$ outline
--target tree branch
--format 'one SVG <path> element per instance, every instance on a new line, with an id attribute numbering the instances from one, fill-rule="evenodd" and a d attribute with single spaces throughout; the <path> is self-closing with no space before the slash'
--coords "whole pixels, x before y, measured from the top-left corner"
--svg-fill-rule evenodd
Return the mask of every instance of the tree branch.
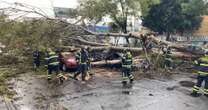
<path id="1" fill-rule="evenodd" d="M 6 10 L 10 11 L 19 12 L 34 13 L 39 15 L 47 19 L 48 20 L 50 20 L 56 23 L 57 21 L 57 23 L 61 22 L 66 24 L 70 26 L 68 27 L 72 26 L 76 27 L 81 30 L 82 30 L 88 34 L 90 35 L 101 36 L 108 36 L 119 37 L 132 38 L 141 39 L 141 35 L 144 34 L 147 38 L 148 39 L 152 39 L 152 43 L 153 42 L 158 45 L 163 45 L 170 46 L 168 47 L 174 48 L 180 51 L 190 52 L 194 54 L 199 54 L 199 53 L 188 50 L 188 46 L 186 45 L 173 43 L 166 41 L 161 40 L 156 37 L 150 32 L 146 33 L 142 32 L 135 32 L 126 34 L 114 33 L 99 33 L 93 32 L 85 28 L 84 27 L 69 23 L 66 21 L 60 20 L 62 19 L 57 19 L 48 17 L 45 13 L 41 13 L 41 9 L 38 11 L 34 9 L 36 8 L 31 8 L 29 7 L 30 10 L 24 10 L 16 8 L 11 7 L 9 8 L 4 8 L 0 9 L 1 10 Z M 28 6 L 24 6 L 26 5 L 19 3 L 14 4 L 16 5 L 24 8 L 28 8 Z M 117 50 L 117 48 L 120 50 L 121 48 L 122 47 L 106 47 L 112 49 Z M 129 48 L 132 49 L 133 51 L 135 50 L 139 51 L 138 50 L 133 48 Z M 126 48 L 124 47 L 122 48 L 124 49 Z M 90 44 L 92 43 L 87 42 Z M 151 33 L 150 35 L 148 34 Z"/>

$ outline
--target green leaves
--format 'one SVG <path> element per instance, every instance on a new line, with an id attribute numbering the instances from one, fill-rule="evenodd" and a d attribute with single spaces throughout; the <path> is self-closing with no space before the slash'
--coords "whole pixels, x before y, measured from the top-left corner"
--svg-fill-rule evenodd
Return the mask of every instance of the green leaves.
<path id="1" fill-rule="evenodd" d="M 151 7 L 152 6 L 160 3 L 161 0 L 138 0 L 140 3 L 140 7 L 142 12 L 142 16 L 144 16 L 144 17 L 148 15 Z"/>
<path id="2" fill-rule="evenodd" d="M 144 25 L 155 31 L 162 33 L 164 32 L 167 33 L 182 33 L 180 34 L 191 32 L 196 29 L 199 28 L 202 18 L 201 18 L 203 14 L 205 14 L 207 10 L 207 4 L 202 0 L 162 0 L 160 4 L 152 6 L 149 13 L 144 19 Z"/>
<path id="3" fill-rule="evenodd" d="M 48 47 L 55 47 L 59 46 L 59 40 L 61 36 L 60 32 L 58 32 L 66 26 L 64 24 L 46 20 L 30 20 L 19 22 L 20 21 L 1 20 L 0 18 L 0 21 L 4 21 L 0 23 L 0 29 L 1 27 L 0 34 L 0 41 L 5 45 L 6 45 L 8 52 L 10 51 L 11 53 L 12 54 L 20 56 L 26 53 L 36 49 L 45 49 Z"/>

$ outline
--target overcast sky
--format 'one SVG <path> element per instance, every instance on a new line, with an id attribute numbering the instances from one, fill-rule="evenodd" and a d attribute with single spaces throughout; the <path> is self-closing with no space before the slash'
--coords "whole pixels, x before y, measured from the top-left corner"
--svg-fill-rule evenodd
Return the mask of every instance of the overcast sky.
<path id="1" fill-rule="evenodd" d="M 8 5 L 8 3 L 12 3 L 17 2 L 27 4 L 32 6 L 37 7 L 44 11 L 44 12 L 48 14 L 48 16 L 52 16 L 54 15 L 53 10 L 53 6 L 56 7 L 61 7 L 72 8 L 76 8 L 77 4 L 78 6 L 77 0 L 0 0 L 0 7 L 7 7 Z"/>
<path id="2" fill-rule="evenodd" d="M 8 2 L 10 3 L 15 2 L 19 2 L 28 4 L 36 6 L 45 7 L 50 7 L 52 4 L 56 7 L 65 7 L 74 8 L 76 7 L 78 3 L 77 4 L 77 0 L 0 0 L 0 4 L 2 2 Z"/>

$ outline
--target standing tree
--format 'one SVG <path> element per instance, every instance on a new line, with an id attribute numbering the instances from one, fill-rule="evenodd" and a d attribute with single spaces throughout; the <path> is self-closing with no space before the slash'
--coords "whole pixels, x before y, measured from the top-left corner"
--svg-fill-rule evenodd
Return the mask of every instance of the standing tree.
<path id="1" fill-rule="evenodd" d="M 187 32 L 191 32 L 196 29 L 199 28 L 200 25 L 202 20 L 202 15 L 206 13 L 207 9 L 207 4 L 202 0 L 162 0 L 160 4 L 155 5 L 151 8 L 149 13 L 144 19 L 144 25 L 155 31 L 159 32 L 160 33 L 166 33 L 167 35 L 167 40 L 170 40 L 170 34 L 175 33 L 180 33 L 182 34 Z"/>
<path id="2" fill-rule="evenodd" d="M 124 33 L 127 33 L 127 25 L 128 27 L 127 21 L 128 17 L 132 16 L 139 17 L 141 16 L 141 12 L 145 12 L 146 13 L 149 7 L 149 5 L 151 5 L 159 2 L 159 0 L 147 0 L 150 2 L 146 2 L 146 0 L 80 0 L 79 2 L 80 4 L 78 8 L 80 16 L 81 16 L 88 19 L 89 20 L 94 20 L 96 24 L 97 23 L 105 16 L 109 16 L 113 21 L 114 23 L 119 29 L 121 31 Z M 127 38 L 127 42 L 129 43 L 129 41 Z"/>
<path id="3" fill-rule="evenodd" d="M 144 17 L 148 15 L 151 8 L 151 6 L 155 5 L 160 3 L 161 0 L 139 0 L 140 2 L 140 4 L 142 12 L 142 16 Z"/>

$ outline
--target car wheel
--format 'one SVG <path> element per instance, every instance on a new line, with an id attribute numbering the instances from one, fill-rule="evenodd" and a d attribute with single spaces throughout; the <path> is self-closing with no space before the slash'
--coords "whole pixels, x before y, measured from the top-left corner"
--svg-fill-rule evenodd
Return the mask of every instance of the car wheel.
<path id="1" fill-rule="evenodd" d="M 62 69 L 63 71 L 67 71 L 67 68 L 65 64 L 63 64 Z"/>

